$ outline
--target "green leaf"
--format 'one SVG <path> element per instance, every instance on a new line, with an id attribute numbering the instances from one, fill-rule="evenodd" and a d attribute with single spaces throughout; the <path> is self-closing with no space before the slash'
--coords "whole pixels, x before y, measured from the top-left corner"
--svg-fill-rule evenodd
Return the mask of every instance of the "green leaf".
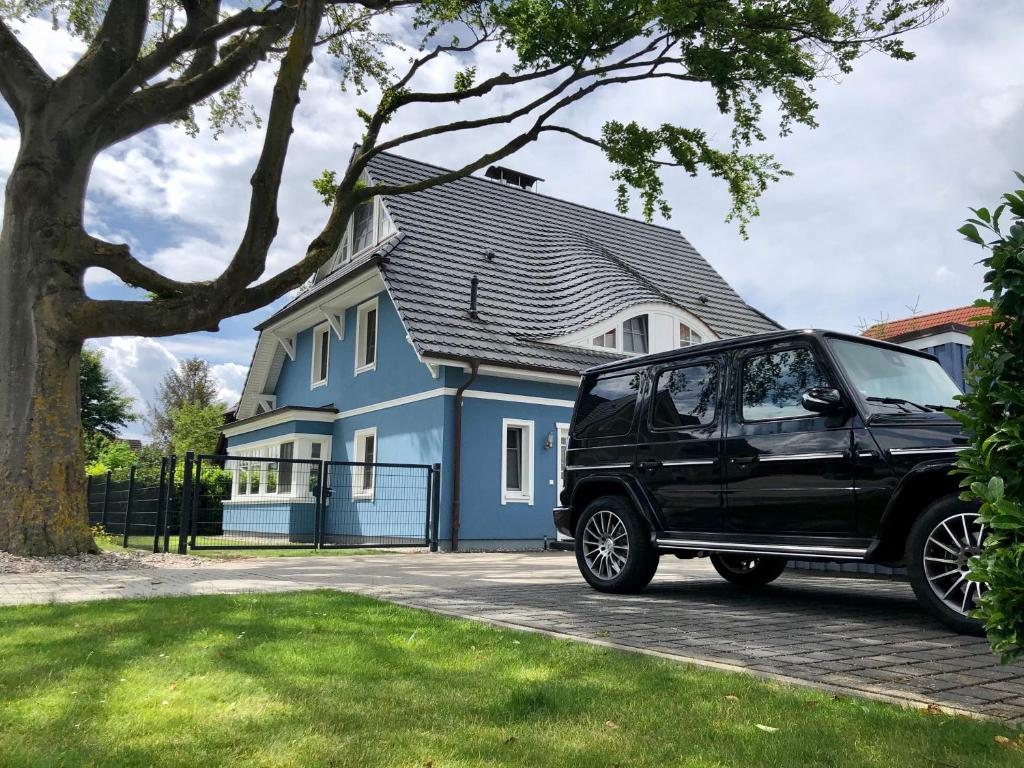
<path id="1" fill-rule="evenodd" d="M 963 235 L 968 240 L 980 245 L 985 245 L 985 241 L 980 234 L 975 224 L 967 223 L 960 227 L 957 231 Z"/>

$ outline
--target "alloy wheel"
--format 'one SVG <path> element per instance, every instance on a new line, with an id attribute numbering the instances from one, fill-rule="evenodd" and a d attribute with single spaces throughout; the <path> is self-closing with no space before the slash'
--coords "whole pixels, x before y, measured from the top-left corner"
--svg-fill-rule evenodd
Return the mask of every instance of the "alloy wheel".
<path id="1" fill-rule="evenodd" d="M 615 513 L 609 510 L 598 510 L 587 522 L 584 528 L 582 539 L 583 556 L 588 567 L 594 575 L 603 580 L 611 580 L 621 573 L 626 564 L 629 552 L 629 543 L 627 531 L 623 520 Z"/>
<path id="2" fill-rule="evenodd" d="M 986 533 L 985 525 L 981 522 L 977 513 L 959 513 L 944 519 L 931 531 L 924 545 L 924 572 L 932 591 L 947 607 L 962 615 L 968 615 L 987 588 L 986 584 L 967 580 L 970 569 L 970 559 L 980 553 Z"/>

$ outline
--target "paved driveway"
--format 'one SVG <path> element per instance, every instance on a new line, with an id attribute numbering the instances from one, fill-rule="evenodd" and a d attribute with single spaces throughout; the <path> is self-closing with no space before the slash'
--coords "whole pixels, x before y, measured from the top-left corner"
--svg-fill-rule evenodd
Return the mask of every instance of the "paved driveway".
<path id="1" fill-rule="evenodd" d="M 217 563 L 197 569 L 156 569 L 83 574 L 29 574 L 0 576 L 0 604 L 123 597 L 330 588 L 357 592 L 431 610 L 634 649 L 820 687 L 918 703 L 932 703 L 1024 723 L 1024 665 L 1000 666 L 983 639 L 958 636 L 941 627 L 918 607 L 907 584 L 865 579 L 847 579 L 788 573 L 759 594 L 745 594 L 720 579 L 706 562 L 664 558 L 657 578 L 643 595 L 613 596 L 596 593 L 584 585 L 568 553 L 505 554 L 411 555 L 339 558 L 286 558 Z"/>

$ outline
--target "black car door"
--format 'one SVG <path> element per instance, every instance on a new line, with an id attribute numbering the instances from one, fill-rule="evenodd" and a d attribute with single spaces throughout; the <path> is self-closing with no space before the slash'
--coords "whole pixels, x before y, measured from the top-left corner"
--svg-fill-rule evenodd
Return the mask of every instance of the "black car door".
<path id="1" fill-rule="evenodd" d="M 640 422 L 637 449 L 637 465 L 642 479 L 666 529 L 672 531 L 714 531 L 722 529 L 721 410 L 719 404 L 724 376 L 721 357 L 714 356 L 659 365 L 650 370 L 647 404 Z"/>
<path id="2" fill-rule="evenodd" d="M 854 466 L 851 449 L 853 411 L 849 408 L 838 414 L 824 415 L 805 410 L 800 397 L 812 387 L 839 387 L 838 380 L 825 357 L 810 340 L 736 353 L 728 398 L 729 412 L 723 455 L 725 466 L 725 506 L 729 529 L 736 532 L 820 535 L 852 535 L 856 529 Z"/>

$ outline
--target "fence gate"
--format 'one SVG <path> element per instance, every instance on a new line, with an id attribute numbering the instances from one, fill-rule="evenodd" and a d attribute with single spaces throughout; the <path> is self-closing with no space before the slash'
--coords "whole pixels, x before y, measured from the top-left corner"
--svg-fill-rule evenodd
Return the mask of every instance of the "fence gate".
<path id="1" fill-rule="evenodd" d="M 411 464 L 342 462 L 325 461 L 321 521 L 318 544 L 322 547 L 436 547 L 437 506 L 439 466 Z"/>
<path id="2" fill-rule="evenodd" d="M 260 548 L 315 548 L 317 541 L 316 532 L 323 469 L 321 460 L 247 456 L 199 455 L 190 463 L 186 457 L 184 483 L 189 501 L 183 506 L 183 516 L 187 521 L 189 545 L 192 549 Z"/>
<path id="3" fill-rule="evenodd" d="M 100 526 L 106 534 L 126 548 L 135 548 L 158 552 L 165 548 L 161 540 L 168 535 L 168 522 L 176 500 L 174 480 L 174 457 L 162 457 L 159 463 L 131 466 L 127 478 L 114 479 L 110 470 L 104 475 L 87 478 L 88 519 L 90 526 Z"/>
<path id="4" fill-rule="evenodd" d="M 436 551 L 440 465 L 334 462 L 315 459 L 216 455 L 201 455 L 193 458 L 186 456 L 183 479 L 182 528 L 177 551 L 184 554 L 186 546 L 195 549 L 313 548 L 326 547 L 430 547 Z"/>

